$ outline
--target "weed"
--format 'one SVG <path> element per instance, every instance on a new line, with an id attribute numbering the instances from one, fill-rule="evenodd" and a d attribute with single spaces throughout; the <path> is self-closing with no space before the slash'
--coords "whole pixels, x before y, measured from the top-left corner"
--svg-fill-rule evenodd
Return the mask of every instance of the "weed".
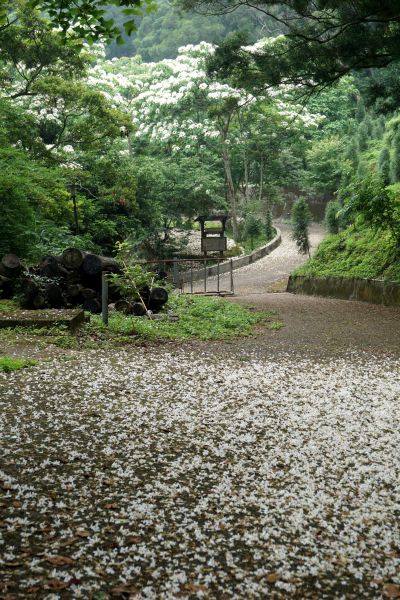
<path id="1" fill-rule="evenodd" d="M 277 331 L 284 327 L 284 323 L 280 321 L 270 321 L 272 322 L 268 322 L 267 327 L 272 330 Z"/>
<path id="2" fill-rule="evenodd" d="M 5 356 L 0 357 L 0 372 L 10 372 L 25 368 L 27 367 L 36 365 L 38 361 L 27 359 L 17 359 Z"/>

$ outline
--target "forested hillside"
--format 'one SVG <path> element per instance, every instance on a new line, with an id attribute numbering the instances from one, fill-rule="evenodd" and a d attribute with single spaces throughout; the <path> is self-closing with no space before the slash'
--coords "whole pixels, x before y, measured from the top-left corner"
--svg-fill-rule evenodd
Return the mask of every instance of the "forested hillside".
<path id="1" fill-rule="evenodd" d="M 255 42 L 258 38 L 276 35 L 282 32 L 282 27 L 274 20 L 265 16 L 255 9 L 242 7 L 236 11 L 218 15 L 201 15 L 193 11 L 183 11 L 172 0 L 158 0 L 157 5 L 157 10 L 136 18 L 137 28 L 130 36 L 124 35 L 125 44 L 119 45 L 115 42 L 110 43 L 107 48 L 107 57 L 130 56 L 139 54 L 145 62 L 157 61 L 167 58 L 174 58 L 177 54 L 179 47 L 189 44 L 197 44 L 203 41 L 219 44 L 230 34 L 240 31 L 247 32 L 250 42 Z M 122 11 L 110 6 L 109 13 L 120 25 L 124 17 Z"/>
<path id="2" fill-rule="evenodd" d="M 282 25 L 273 25 L 273 19 L 242 6 L 239 11 L 212 17 L 184 13 L 181 18 L 167 1 L 159 1 L 159 11 L 140 16 L 137 31 L 127 45 L 121 47 L 128 56 L 117 57 L 101 39 L 89 45 L 77 36 L 66 34 L 24 0 L 19 0 L 7 25 L 0 31 L 1 58 L 0 191 L 2 218 L 0 225 L 0 253 L 15 252 L 30 261 L 72 245 L 110 254 L 118 240 L 128 239 L 139 256 L 170 256 L 175 249 L 170 237 L 171 228 L 193 228 L 193 218 L 201 212 L 226 211 L 231 215 L 231 235 L 239 242 L 253 231 L 270 231 L 270 211 L 278 204 L 302 196 L 328 203 L 327 222 L 330 234 L 339 235 L 338 247 L 346 246 L 346 231 L 385 232 L 385 258 L 372 275 L 393 274 L 389 264 L 396 260 L 399 237 L 400 133 L 398 70 L 396 62 L 385 68 L 354 70 L 316 92 L 291 82 L 258 87 L 261 58 L 278 50 L 285 36 L 254 38 L 277 32 Z M 239 71 L 210 70 L 210 65 L 221 60 L 223 48 L 209 42 L 214 35 L 222 41 L 226 34 L 240 28 L 250 31 L 249 43 L 241 48 L 243 65 L 254 70 L 254 79 L 242 80 Z M 349 269 L 355 252 L 351 251 L 345 269 Z M 176 50 L 176 44 L 191 42 Z"/>

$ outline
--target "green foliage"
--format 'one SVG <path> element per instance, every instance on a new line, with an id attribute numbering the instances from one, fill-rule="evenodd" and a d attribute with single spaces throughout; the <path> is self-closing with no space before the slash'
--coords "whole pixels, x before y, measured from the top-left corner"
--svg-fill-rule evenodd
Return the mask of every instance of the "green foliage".
<path id="1" fill-rule="evenodd" d="M 60 215 L 61 199 L 65 199 L 62 180 L 57 170 L 48 168 L 41 163 L 32 160 L 23 152 L 14 148 L 0 148 L 0 170 L 2 174 L 0 181 L 0 210 L 2 217 L 0 221 L 0 255 L 13 252 L 22 256 L 29 256 L 36 237 L 35 231 L 37 218 L 40 214 L 45 217 L 52 213 Z"/>
<path id="2" fill-rule="evenodd" d="M 245 235 L 250 238 L 251 245 L 251 249 L 254 249 L 254 242 L 255 238 L 261 234 L 262 228 L 262 221 L 257 216 L 251 213 L 246 217 L 245 226 Z"/>
<path id="3" fill-rule="evenodd" d="M 378 162 L 378 171 L 385 185 L 388 185 L 390 182 L 390 173 L 391 169 L 390 160 L 390 153 L 389 148 L 385 145 L 381 151 Z"/>
<path id="4" fill-rule="evenodd" d="M 6 356 L 0 356 L 0 372 L 4 372 L 7 373 L 25 368 L 31 366 L 37 365 L 37 360 L 25 359 L 18 359 Z"/>
<path id="5" fill-rule="evenodd" d="M 368 126 L 367 124 L 364 119 L 364 121 L 360 123 L 358 130 L 358 137 L 357 135 L 358 143 L 358 148 L 360 152 L 362 152 L 367 149 L 368 145 L 369 137 Z"/>
<path id="6" fill-rule="evenodd" d="M 265 214 L 265 218 L 264 229 L 266 237 L 266 240 L 269 241 L 274 237 L 275 233 L 275 229 L 273 226 L 272 217 L 272 213 L 270 209 L 267 209 Z"/>
<path id="7" fill-rule="evenodd" d="M 325 211 L 325 216 L 324 220 L 326 229 L 329 234 L 338 234 L 340 227 L 340 217 L 339 213 L 341 208 L 340 204 L 336 201 L 330 201 L 327 205 Z"/>
<path id="8" fill-rule="evenodd" d="M 203 41 L 217 44 L 223 41 L 232 31 L 243 30 L 248 31 L 252 42 L 263 35 L 263 23 L 261 18 L 255 13 L 242 8 L 226 15 L 212 15 L 204 16 L 194 12 L 184 13 L 176 8 L 173 3 L 168 0 L 157 0 L 157 10 L 147 14 L 137 20 L 137 30 L 129 37 L 124 35 L 125 45 L 119 45 L 114 41 L 109 45 L 107 53 L 109 57 L 140 54 L 145 62 L 162 60 L 166 58 L 174 58 L 177 54 L 178 48 L 190 44 L 197 44 Z M 124 17 L 119 10 L 109 8 L 108 12 L 115 20 L 118 26 Z M 272 31 L 280 28 L 268 19 Z"/>
<path id="9" fill-rule="evenodd" d="M 343 210 L 344 216 L 351 214 L 355 219 L 358 214 L 365 224 L 377 230 L 389 230 L 394 238 L 396 244 L 400 244 L 400 206 L 399 195 L 397 187 L 390 188 L 386 188 L 381 178 L 375 175 L 372 175 L 361 180 L 357 179 L 350 183 L 347 189 L 347 198 Z"/>
<path id="10" fill-rule="evenodd" d="M 305 176 L 307 184 L 314 190 L 332 194 L 337 190 L 345 164 L 343 158 L 343 154 L 345 147 L 342 139 L 338 135 L 323 138 L 314 142 L 310 149 L 306 151 L 306 157 L 308 169 Z"/>
<path id="11" fill-rule="evenodd" d="M 27 5 L 31 8 L 46 13 L 53 26 L 60 28 L 64 35 L 73 36 L 79 39 L 87 39 L 91 44 L 94 40 L 106 38 L 116 38 L 118 43 L 123 43 L 122 31 L 129 35 L 136 28 L 135 17 L 142 14 L 144 10 L 154 10 L 155 6 L 152 0 L 112 0 L 112 5 L 123 8 L 124 20 L 119 28 L 111 17 L 105 12 L 103 0 L 86 0 L 82 3 L 73 3 L 60 0 L 28 0 Z M 7 9 L 9 5 L 7 0 L 1 0 L 0 9 L 0 26 L 7 28 L 10 15 Z"/>
<path id="12" fill-rule="evenodd" d="M 306 200 L 303 198 L 299 198 L 293 205 L 291 214 L 292 230 L 292 238 L 296 243 L 299 253 L 310 255 L 309 226 L 312 220 L 312 216 Z"/>
<path id="13" fill-rule="evenodd" d="M 390 166 L 391 177 L 392 183 L 396 183 L 396 182 L 400 181 L 400 129 L 398 129 L 395 134 L 393 138 L 392 145 L 392 150 Z"/>
<path id="14" fill-rule="evenodd" d="M 382 229 L 378 231 L 367 227 L 365 225 L 357 224 L 336 235 L 329 235 L 322 241 L 312 259 L 302 266 L 296 269 L 295 273 L 301 275 L 320 276 L 353 277 L 377 279 L 385 279 L 400 282 L 400 263 L 398 259 L 398 253 L 394 239 L 390 231 Z"/>
<path id="15" fill-rule="evenodd" d="M 179 317 L 178 321 L 171 322 L 167 321 L 153 321 L 148 319 L 127 317 L 121 314 L 114 314 L 110 316 L 109 328 L 113 334 L 126 335 L 132 334 L 132 328 L 137 338 L 150 340 L 163 339 L 190 339 L 213 340 L 251 335 L 256 324 L 262 322 L 270 314 L 261 312 L 254 312 L 239 305 L 220 298 L 206 297 L 193 297 L 182 295 L 176 295 L 171 298 L 169 308 Z M 92 320 L 90 329 L 102 329 L 101 319 L 95 316 Z"/>
<path id="16" fill-rule="evenodd" d="M 132 249 L 129 243 L 127 241 L 117 243 L 116 248 L 117 248 L 116 257 L 122 269 L 122 274 L 114 273 L 110 273 L 108 277 L 110 282 L 122 293 L 123 297 L 132 300 L 139 300 L 143 305 L 147 314 L 147 309 L 141 294 L 144 288 L 151 288 L 155 279 L 156 274 L 146 270 L 140 265 L 133 262 L 134 258 L 132 254 Z"/>
<path id="17" fill-rule="evenodd" d="M 356 119 L 360 124 L 364 119 L 366 114 L 364 102 L 362 98 L 359 98 L 357 103 L 356 112 Z"/>

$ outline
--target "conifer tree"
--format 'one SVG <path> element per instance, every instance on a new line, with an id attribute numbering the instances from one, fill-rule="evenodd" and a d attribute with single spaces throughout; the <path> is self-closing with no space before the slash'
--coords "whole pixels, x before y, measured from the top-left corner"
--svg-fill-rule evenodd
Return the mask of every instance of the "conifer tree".
<path id="1" fill-rule="evenodd" d="M 271 240 L 273 238 L 275 231 L 274 233 L 274 228 L 272 222 L 272 214 L 270 209 L 267 209 L 265 219 L 265 233 L 267 241 Z"/>
<path id="2" fill-rule="evenodd" d="M 312 220 L 312 216 L 306 200 L 303 198 L 299 198 L 294 204 L 291 212 L 292 230 L 292 238 L 296 243 L 299 253 L 306 254 L 310 257 L 310 247 L 311 249 L 309 238 L 309 226 Z"/>
<path id="3" fill-rule="evenodd" d="M 364 120 L 360 125 L 358 129 L 358 147 L 360 152 L 362 152 L 367 149 L 368 145 L 368 129 L 367 125 Z"/>
<path id="4" fill-rule="evenodd" d="M 395 135 L 392 142 L 392 153 L 390 167 L 391 175 L 391 179 L 393 183 L 400 181 L 400 130 L 398 130 Z"/>
<path id="5" fill-rule="evenodd" d="M 386 186 L 390 183 L 390 153 L 389 148 L 385 145 L 381 152 L 379 156 L 378 166 L 378 170 Z"/>
<path id="6" fill-rule="evenodd" d="M 337 234 L 339 231 L 339 220 L 338 213 L 340 209 L 340 204 L 336 201 L 330 201 L 327 205 L 325 211 L 325 216 L 324 221 L 327 232 L 331 234 Z"/>
<path id="7" fill-rule="evenodd" d="M 250 213 L 246 219 L 245 227 L 246 237 L 249 237 L 251 242 L 251 249 L 254 250 L 254 239 L 260 235 L 261 231 L 261 225 L 260 220 L 254 214 Z"/>
<path id="8" fill-rule="evenodd" d="M 360 123 L 364 120 L 365 116 L 365 107 L 364 102 L 362 98 L 360 98 L 357 103 L 356 114 L 356 120 Z"/>

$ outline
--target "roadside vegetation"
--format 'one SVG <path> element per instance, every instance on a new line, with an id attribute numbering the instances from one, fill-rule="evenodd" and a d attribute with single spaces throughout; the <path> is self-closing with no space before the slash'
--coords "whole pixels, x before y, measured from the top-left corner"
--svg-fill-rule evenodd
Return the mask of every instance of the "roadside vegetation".
<path id="1" fill-rule="evenodd" d="M 324 277 L 329 276 L 375 279 L 382 279 L 400 283 L 400 262 L 397 258 L 397 247 L 389 231 L 375 231 L 369 227 L 353 225 L 338 234 L 328 234 L 319 246 L 313 258 L 296 270 L 293 274 Z"/>
<path id="2" fill-rule="evenodd" d="M 100 316 L 92 314 L 90 320 L 73 336 L 65 326 L 55 326 L 48 328 L 21 327 L 0 329 L 0 342 L 27 346 L 32 345 L 43 349 L 51 345 L 66 349 L 86 349 L 102 347 L 141 344 L 147 342 L 158 342 L 172 340 L 223 340 L 252 335 L 256 333 L 258 325 L 275 331 L 283 326 L 273 311 L 259 311 L 230 302 L 222 298 L 195 296 L 191 297 L 173 293 L 165 311 L 160 314 L 160 320 L 151 320 L 145 317 L 134 317 L 111 311 L 108 327 L 103 324 Z M 16 309 L 17 304 L 10 301 L 0 303 L 0 311 Z"/>

